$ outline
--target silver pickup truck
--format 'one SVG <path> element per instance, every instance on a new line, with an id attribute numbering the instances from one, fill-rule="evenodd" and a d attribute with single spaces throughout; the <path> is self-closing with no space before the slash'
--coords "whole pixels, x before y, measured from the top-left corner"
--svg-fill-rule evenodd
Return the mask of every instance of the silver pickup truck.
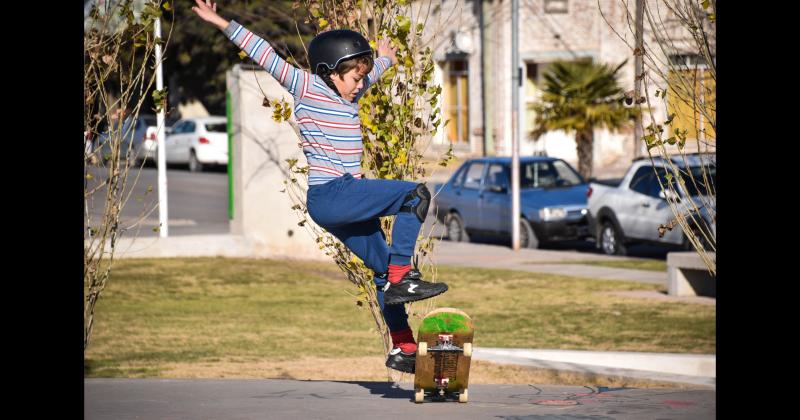
<path id="1" fill-rule="evenodd" d="M 662 184 L 666 184 L 668 178 L 666 174 L 672 171 L 669 165 L 660 157 L 654 159 L 656 169 L 649 158 L 636 159 L 620 181 L 590 183 L 588 202 L 588 217 L 590 231 L 594 237 L 598 248 L 603 252 L 610 255 L 626 255 L 626 244 L 639 242 L 678 246 L 691 250 L 691 245 L 678 224 L 660 236 L 659 227 L 675 218 L 667 200 L 675 200 L 677 204 L 685 200 L 693 200 L 700 209 L 699 215 L 705 220 L 697 225 L 709 227 L 704 236 L 716 237 L 715 217 L 716 213 L 715 193 L 710 200 L 704 184 L 698 183 L 686 182 L 686 189 L 676 186 L 679 197 L 672 196 L 672 191 L 663 192 L 656 177 L 660 178 Z M 689 170 L 696 177 L 702 178 L 702 166 L 707 168 L 712 188 L 716 186 L 716 156 L 711 154 L 701 155 L 688 155 L 686 161 L 680 156 L 672 158 L 673 162 L 683 174 L 683 178 L 687 179 Z M 672 184 L 677 185 L 673 177 Z M 690 202 L 684 202 L 684 208 Z M 703 237 L 699 231 L 697 237 Z"/>

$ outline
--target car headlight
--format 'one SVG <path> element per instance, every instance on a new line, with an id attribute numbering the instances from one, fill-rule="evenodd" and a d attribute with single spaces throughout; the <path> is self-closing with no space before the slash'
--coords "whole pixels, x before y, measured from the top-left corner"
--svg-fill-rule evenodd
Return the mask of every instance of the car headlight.
<path id="1" fill-rule="evenodd" d="M 549 208 L 544 208 L 539 211 L 539 216 L 541 220 L 546 221 L 557 220 L 566 218 L 567 211 L 563 208 L 551 207 L 547 207 Z"/>

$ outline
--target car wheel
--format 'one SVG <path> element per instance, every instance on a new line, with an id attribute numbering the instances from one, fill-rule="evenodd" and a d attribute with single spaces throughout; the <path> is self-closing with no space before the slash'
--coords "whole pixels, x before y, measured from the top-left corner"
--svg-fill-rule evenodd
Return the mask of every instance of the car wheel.
<path id="1" fill-rule="evenodd" d="M 446 227 L 449 241 L 460 242 L 469 242 L 469 238 L 465 229 L 463 221 L 460 216 L 456 213 L 449 213 L 446 219 Z"/>
<path id="2" fill-rule="evenodd" d="M 189 168 L 191 172 L 202 172 L 203 170 L 203 164 L 197 159 L 196 154 L 194 150 L 192 150 L 191 152 L 190 150 L 189 164 Z"/>
<path id="3" fill-rule="evenodd" d="M 603 252 L 608 255 L 626 255 L 626 250 L 623 242 L 624 240 L 623 236 L 621 233 L 611 221 L 604 221 L 602 227 L 600 238 L 600 247 Z"/>
<path id="4" fill-rule="evenodd" d="M 525 218 L 520 218 L 520 248 L 529 248 L 534 249 L 539 248 L 540 242 L 533 229 L 529 222 Z"/>

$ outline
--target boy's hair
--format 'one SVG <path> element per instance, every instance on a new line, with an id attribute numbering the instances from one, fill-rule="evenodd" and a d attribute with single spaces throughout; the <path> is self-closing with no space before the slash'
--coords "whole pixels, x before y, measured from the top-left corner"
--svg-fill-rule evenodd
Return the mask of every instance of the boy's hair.
<path id="1" fill-rule="evenodd" d="M 339 75 L 343 75 L 355 68 L 364 69 L 363 73 L 368 74 L 372 69 L 374 65 L 374 58 L 370 55 L 361 55 L 351 59 L 345 60 L 339 63 L 333 71 Z"/>
<path id="2" fill-rule="evenodd" d="M 337 89 L 330 76 L 335 73 L 340 77 L 355 68 L 362 70 L 365 75 L 371 72 L 374 65 L 374 58 L 370 55 L 365 54 L 353 58 L 341 61 L 335 68 L 333 71 L 324 66 L 320 66 L 318 73 L 317 73 L 324 82 L 335 92 L 340 96 L 342 95 Z"/>

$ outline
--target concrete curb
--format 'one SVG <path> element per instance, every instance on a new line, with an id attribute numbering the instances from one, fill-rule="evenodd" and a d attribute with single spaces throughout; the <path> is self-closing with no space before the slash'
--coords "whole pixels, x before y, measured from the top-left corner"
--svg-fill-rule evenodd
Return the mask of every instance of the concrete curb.
<path id="1" fill-rule="evenodd" d="M 616 352 L 604 352 L 561 350 L 548 350 L 475 347 L 473 354 L 476 360 L 531 366 L 541 368 L 637 378 L 670 382 L 686 383 L 716 388 L 716 355 L 678 354 L 668 353 Z"/>

